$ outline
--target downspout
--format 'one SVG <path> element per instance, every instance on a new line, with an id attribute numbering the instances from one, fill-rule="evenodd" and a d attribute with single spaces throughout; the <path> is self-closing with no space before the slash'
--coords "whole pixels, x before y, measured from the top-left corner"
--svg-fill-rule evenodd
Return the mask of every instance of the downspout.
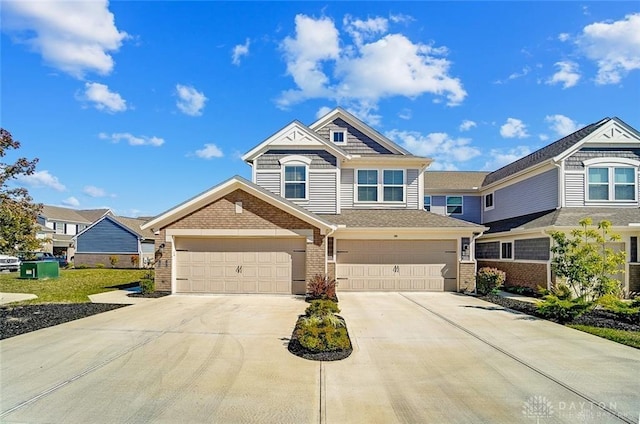
<path id="1" fill-rule="evenodd" d="M 484 230 L 479 233 L 473 233 L 471 238 L 470 247 L 471 251 L 470 254 L 471 254 L 473 258 L 474 268 L 474 276 L 477 272 L 477 261 L 475 253 L 475 241 L 484 234 Z M 474 282 L 474 295 L 477 295 L 477 285 L 475 281 Z"/>

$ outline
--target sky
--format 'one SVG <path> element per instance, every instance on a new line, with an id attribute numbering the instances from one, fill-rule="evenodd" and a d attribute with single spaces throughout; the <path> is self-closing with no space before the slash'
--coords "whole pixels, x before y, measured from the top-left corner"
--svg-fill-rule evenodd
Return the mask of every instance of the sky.
<path id="1" fill-rule="evenodd" d="M 323 2 L 99 1 L 65 2 L 61 1 L 1 0 L 1 76 L 0 123 L 22 146 L 0 160 L 7 164 L 22 156 L 39 159 L 35 174 L 11 182 L 27 188 L 36 202 L 80 209 L 107 207 L 122 216 L 154 216 L 237 174 L 250 180 L 250 167 L 241 160 L 242 155 L 294 120 L 308 125 L 333 108 L 341 106 L 410 152 L 435 159 L 430 170 L 494 170 L 590 123 L 615 115 L 640 131 L 640 7 L 638 2 L 382 2 Z"/>

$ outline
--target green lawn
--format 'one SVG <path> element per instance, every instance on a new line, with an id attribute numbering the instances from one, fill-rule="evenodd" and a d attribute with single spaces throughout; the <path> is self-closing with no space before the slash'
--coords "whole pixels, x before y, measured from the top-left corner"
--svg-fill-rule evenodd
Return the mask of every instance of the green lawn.
<path id="1" fill-rule="evenodd" d="M 640 332 L 604 328 L 581 325 L 567 325 L 569 327 L 585 332 L 607 339 L 626 345 L 640 349 Z"/>
<path id="2" fill-rule="evenodd" d="M 19 273 L 0 273 L 0 292 L 17 293 L 31 293 L 37 295 L 37 299 L 21 302 L 23 304 L 54 303 L 85 303 L 90 302 L 88 295 L 105 292 L 118 289 L 114 286 L 137 282 L 149 271 L 142 269 L 73 269 L 69 270 L 60 270 L 60 277 L 56 279 L 40 280 L 24 280 L 18 278 Z"/>

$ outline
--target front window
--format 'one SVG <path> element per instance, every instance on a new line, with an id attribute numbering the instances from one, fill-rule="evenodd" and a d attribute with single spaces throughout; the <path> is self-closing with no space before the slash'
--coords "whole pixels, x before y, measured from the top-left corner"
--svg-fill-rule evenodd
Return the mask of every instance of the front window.
<path id="1" fill-rule="evenodd" d="M 513 243 L 511 242 L 503 242 L 505 243 L 501 243 L 501 259 L 512 259 L 513 257 Z"/>
<path id="2" fill-rule="evenodd" d="M 401 170 L 383 170 L 383 198 L 385 202 L 403 202 L 404 186 L 404 172 Z"/>
<path id="3" fill-rule="evenodd" d="M 424 196 L 424 208 L 426 211 L 430 211 L 431 209 L 431 196 Z"/>
<path id="4" fill-rule="evenodd" d="M 463 213 L 463 200 L 462 196 L 447 196 L 446 202 L 447 214 L 451 214 L 456 215 Z"/>
<path id="5" fill-rule="evenodd" d="M 290 199 L 306 199 L 306 166 L 302 165 L 287 165 L 284 170 L 284 180 L 285 198 Z"/>
<path id="6" fill-rule="evenodd" d="M 636 200 L 636 172 L 635 168 L 629 167 L 592 167 L 588 169 L 588 198 L 592 201 L 632 201 Z"/>
<path id="7" fill-rule="evenodd" d="M 358 201 L 363 202 L 377 202 L 378 198 L 378 170 L 357 170 L 357 193 Z"/>

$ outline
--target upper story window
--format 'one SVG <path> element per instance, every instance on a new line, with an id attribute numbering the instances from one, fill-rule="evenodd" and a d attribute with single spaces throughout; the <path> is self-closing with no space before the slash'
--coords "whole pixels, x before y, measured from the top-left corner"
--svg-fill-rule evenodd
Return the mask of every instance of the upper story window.
<path id="1" fill-rule="evenodd" d="M 587 168 L 586 182 L 587 198 L 588 201 L 612 202 L 633 202 L 637 201 L 637 172 L 640 162 L 631 159 L 621 158 L 593 158 L 583 162 Z"/>
<path id="2" fill-rule="evenodd" d="M 447 196 L 446 201 L 446 209 L 448 215 L 459 215 L 463 214 L 463 196 Z"/>
<path id="3" fill-rule="evenodd" d="M 484 209 L 486 210 L 490 210 L 494 208 L 494 193 L 489 193 L 484 196 Z"/>
<path id="4" fill-rule="evenodd" d="M 282 167 L 282 193 L 285 198 L 290 199 L 304 200 L 308 198 L 308 170 L 311 163 L 311 159 L 307 157 L 295 155 L 285 157 L 280 160 Z"/>
<path id="5" fill-rule="evenodd" d="M 427 211 L 431 211 L 431 196 L 424 196 L 424 209 Z"/>
<path id="6" fill-rule="evenodd" d="M 378 170 L 357 170 L 357 200 L 361 202 L 378 202 Z"/>
<path id="7" fill-rule="evenodd" d="M 345 144 L 347 141 L 347 131 L 343 129 L 339 129 L 341 130 L 331 130 L 330 133 L 330 138 L 333 143 L 340 144 Z"/>
<path id="8" fill-rule="evenodd" d="M 404 170 L 393 170 L 362 169 L 357 170 L 356 183 L 356 202 L 404 202 L 405 194 L 405 174 Z"/>
<path id="9" fill-rule="evenodd" d="M 636 201 L 636 172 L 635 168 L 627 167 L 592 167 L 588 169 L 588 200 L 605 201 Z"/>
<path id="10" fill-rule="evenodd" d="M 383 170 L 383 200 L 386 202 L 400 202 L 404 201 L 404 170 Z"/>
<path id="11" fill-rule="evenodd" d="M 290 199 L 305 199 L 307 190 L 307 180 L 306 176 L 307 172 L 307 167 L 304 165 L 286 165 L 284 168 L 284 188 L 285 198 Z"/>

